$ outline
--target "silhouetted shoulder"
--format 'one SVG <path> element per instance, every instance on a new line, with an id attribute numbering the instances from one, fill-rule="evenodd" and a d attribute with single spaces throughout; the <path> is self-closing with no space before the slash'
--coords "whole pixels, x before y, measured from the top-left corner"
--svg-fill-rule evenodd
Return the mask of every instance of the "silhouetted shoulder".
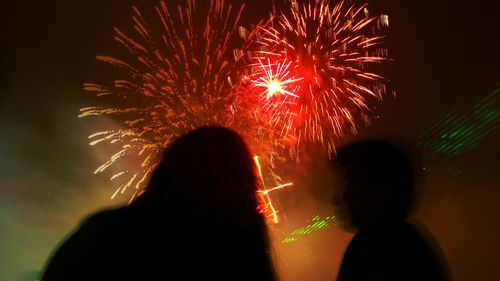
<path id="1" fill-rule="evenodd" d="M 345 253 L 338 277 L 338 281 L 357 280 L 411 280 L 420 281 L 427 280 L 431 281 L 436 280 L 447 280 L 447 276 L 443 270 L 443 266 L 438 253 L 436 253 L 433 246 L 424 234 L 419 231 L 413 226 L 405 222 L 385 224 L 384 223 L 361 230 L 356 234 Z"/>
<path id="2" fill-rule="evenodd" d="M 118 209 L 102 211 L 89 217 L 82 222 L 76 231 L 69 236 L 62 244 L 52 258 L 48 265 L 42 280 L 46 281 L 57 280 L 100 280 L 111 275 L 114 270 L 124 271 L 118 267 L 119 256 L 125 253 L 126 246 L 122 238 L 122 233 L 126 228 L 127 216 L 129 212 L 127 208 L 122 208 Z"/>

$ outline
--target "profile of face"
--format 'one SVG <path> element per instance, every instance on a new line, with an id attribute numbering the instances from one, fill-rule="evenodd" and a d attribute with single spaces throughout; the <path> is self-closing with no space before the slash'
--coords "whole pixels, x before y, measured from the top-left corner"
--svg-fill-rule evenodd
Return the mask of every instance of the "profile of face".
<path id="1" fill-rule="evenodd" d="M 336 184 L 336 188 L 332 202 L 341 227 L 347 231 L 354 231 L 377 224 L 405 219 L 412 204 L 413 185 L 412 167 L 407 156 L 392 143 L 385 141 L 364 141 L 347 145 L 339 150 L 336 165 L 337 169 L 342 171 L 340 176 L 341 184 Z"/>

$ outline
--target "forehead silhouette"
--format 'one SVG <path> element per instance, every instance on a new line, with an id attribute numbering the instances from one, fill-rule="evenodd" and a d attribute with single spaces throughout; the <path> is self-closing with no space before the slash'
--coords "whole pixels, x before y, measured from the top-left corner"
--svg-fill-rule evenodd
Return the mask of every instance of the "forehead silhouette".
<path id="1" fill-rule="evenodd" d="M 392 177 L 404 175 L 411 175 L 413 167 L 407 154 L 402 150 L 391 142 L 383 140 L 365 140 L 367 141 L 354 142 L 343 147 L 338 151 L 337 160 L 340 166 L 350 172 L 357 172 L 362 173 L 377 174 L 380 176 Z"/>

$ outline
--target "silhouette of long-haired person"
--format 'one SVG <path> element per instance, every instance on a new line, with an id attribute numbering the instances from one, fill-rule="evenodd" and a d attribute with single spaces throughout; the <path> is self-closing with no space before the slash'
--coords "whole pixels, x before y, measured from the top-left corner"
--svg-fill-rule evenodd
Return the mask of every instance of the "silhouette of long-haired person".
<path id="1" fill-rule="evenodd" d="M 346 230 L 356 233 L 345 252 L 337 278 L 338 281 L 399 281 L 450 280 L 446 264 L 437 244 L 421 225 L 411 218 L 418 184 L 421 178 L 421 166 L 418 161 L 416 150 L 406 143 L 383 140 L 365 140 L 346 145 L 338 150 L 336 158 L 337 165 L 344 176 L 342 186 L 333 201 L 340 224 Z"/>
<path id="2" fill-rule="evenodd" d="M 42 278 L 43 281 L 68 280 L 135 280 L 139 281 L 176 280 L 276 280 L 276 274 L 273 268 L 268 233 L 264 217 L 259 211 L 259 203 L 255 193 L 258 187 L 254 162 L 244 141 L 236 132 L 220 126 L 205 126 L 194 130 L 180 137 L 170 145 L 152 176 L 144 194 L 128 206 L 100 212 L 89 217 L 57 250 L 50 261 Z"/>

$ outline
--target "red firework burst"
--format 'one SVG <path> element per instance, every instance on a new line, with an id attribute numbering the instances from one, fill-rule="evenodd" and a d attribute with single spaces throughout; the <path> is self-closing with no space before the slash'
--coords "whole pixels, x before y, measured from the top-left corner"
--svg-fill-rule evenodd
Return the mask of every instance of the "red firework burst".
<path id="1" fill-rule="evenodd" d="M 370 16 L 365 5 L 349 4 L 347 0 L 331 6 L 327 0 L 313 4 L 309 3 L 301 6 L 294 1 L 290 7 L 289 14 L 285 11 L 275 16 L 270 27 L 260 27 L 254 38 L 258 49 L 250 53 L 250 65 L 252 81 L 263 102 L 260 109 L 270 113 L 270 119 L 280 130 L 280 135 L 285 137 L 293 143 L 292 147 L 298 149 L 303 140 L 322 143 L 330 152 L 334 151 L 336 141 L 347 133 L 356 133 L 360 122 L 365 125 L 369 124 L 371 109 L 368 102 L 373 99 L 381 100 L 385 90 L 385 78 L 367 70 L 371 64 L 388 60 L 387 51 L 380 46 L 384 38 L 380 34 L 381 27 L 388 26 L 388 16 Z"/>

